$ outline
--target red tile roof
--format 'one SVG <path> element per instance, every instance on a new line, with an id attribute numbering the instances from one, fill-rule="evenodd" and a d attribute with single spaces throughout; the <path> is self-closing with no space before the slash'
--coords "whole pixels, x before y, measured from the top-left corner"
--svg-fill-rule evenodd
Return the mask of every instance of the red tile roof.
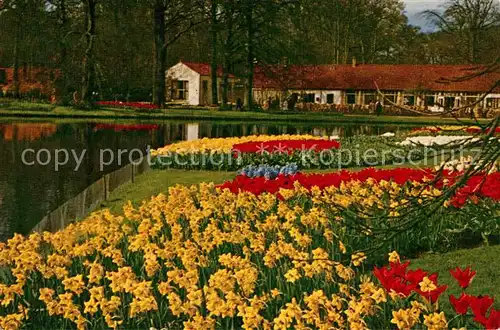
<path id="1" fill-rule="evenodd" d="M 182 63 L 190 68 L 194 71 L 198 73 L 202 76 L 211 76 L 211 65 L 207 63 L 200 63 L 186 62 L 182 62 Z M 223 69 L 220 65 L 217 70 L 217 76 L 222 78 L 223 74 Z M 231 74 L 229 76 L 232 78 L 236 77 L 235 76 Z"/>
<path id="2" fill-rule="evenodd" d="M 500 80 L 500 72 L 481 76 L 467 81 L 456 82 L 444 81 L 448 79 L 454 79 L 475 73 L 480 67 L 467 65 L 359 65 L 355 67 L 348 65 L 293 66 L 256 67 L 254 88 L 289 89 L 343 90 L 376 90 L 376 84 L 383 90 L 423 90 L 449 92 L 488 92 L 495 83 Z M 500 88 L 496 88 L 495 92 L 500 92 Z"/>

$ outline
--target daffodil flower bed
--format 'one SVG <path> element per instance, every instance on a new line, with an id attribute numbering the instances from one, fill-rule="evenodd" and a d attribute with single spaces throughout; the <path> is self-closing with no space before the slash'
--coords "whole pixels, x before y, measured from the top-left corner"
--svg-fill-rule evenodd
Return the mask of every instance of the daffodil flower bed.
<path id="1" fill-rule="evenodd" d="M 154 168 L 162 169 L 167 168 L 215 170 L 229 170 L 233 171 L 249 165 L 275 165 L 284 166 L 289 163 L 297 163 L 301 169 L 313 169 L 340 168 L 397 164 L 419 160 L 424 157 L 424 148 L 412 145 L 390 145 L 391 140 L 384 137 L 368 137 L 362 136 L 343 139 L 339 142 L 311 136 L 291 135 L 285 136 L 255 136 L 240 138 L 214 139 L 204 139 L 186 142 L 182 142 L 152 151 L 153 163 Z"/>
<path id="2" fill-rule="evenodd" d="M 268 135 L 255 135 L 242 137 L 220 138 L 204 138 L 191 141 L 183 141 L 154 150 L 150 153 L 155 157 L 170 154 L 188 155 L 194 152 L 203 153 L 208 153 L 212 152 L 217 153 L 231 153 L 235 145 L 250 142 L 284 141 L 305 140 L 323 140 L 326 138 L 309 135 L 289 135 L 285 134 L 283 135 L 278 135 L 274 136 Z"/>
<path id="3" fill-rule="evenodd" d="M 99 329 L 111 328 L 258 329 L 386 329 L 406 319 L 402 308 L 413 308 L 412 322 L 443 330 L 448 325 L 447 319 L 432 301 L 422 296 L 398 297 L 363 274 L 364 264 L 383 261 L 373 256 L 368 260 L 364 251 L 380 244 L 377 234 L 369 229 L 369 225 L 388 230 L 417 216 L 421 206 L 443 195 L 441 190 L 418 181 L 402 182 L 367 179 L 363 181 L 353 180 L 336 186 L 306 189 L 297 183 L 292 189 L 281 189 L 279 194 L 265 193 L 258 195 L 246 192 L 236 193 L 207 184 L 190 187 L 178 186 L 170 189 L 168 195 L 160 195 L 145 201 L 138 209 L 129 204 L 124 209 L 124 216 L 113 215 L 108 211 L 101 211 L 56 233 L 33 234 L 26 237 L 19 235 L 0 245 L 0 316 L 0 327 L 7 329 L 29 328 L 34 329 L 58 328 Z M 378 255 L 397 249 L 405 256 L 420 248 L 432 248 L 440 242 L 435 231 L 447 229 L 467 206 L 474 203 L 468 201 L 459 211 L 446 206 L 430 215 L 430 220 L 385 243 Z M 421 292 L 431 292 L 436 284 L 432 276 L 419 282 Z M 485 197 L 480 207 L 493 208 L 495 204 Z"/>

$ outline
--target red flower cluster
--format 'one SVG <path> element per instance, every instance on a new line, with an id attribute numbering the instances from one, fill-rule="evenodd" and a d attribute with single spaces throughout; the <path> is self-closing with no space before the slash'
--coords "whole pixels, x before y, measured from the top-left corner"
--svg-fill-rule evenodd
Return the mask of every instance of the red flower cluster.
<path id="1" fill-rule="evenodd" d="M 439 298 L 447 289 L 447 285 L 439 286 L 437 282 L 438 274 L 430 274 L 419 268 L 415 270 L 409 270 L 410 261 L 403 263 L 397 262 L 391 262 L 390 265 L 382 268 L 375 267 L 373 273 L 388 293 L 393 292 L 403 297 L 408 297 L 414 292 L 418 294 L 431 303 L 435 303 Z M 489 296 L 475 296 L 469 295 L 463 292 L 459 298 L 451 294 L 449 299 L 456 313 L 460 315 L 466 315 L 470 307 L 474 316 L 474 320 L 483 326 L 487 329 L 496 329 L 500 328 L 500 311 L 493 308 L 494 299 Z M 457 281 L 460 286 L 465 289 L 469 286 L 476 273 L 468 266 L 464 271 L 458 267 L 450 272 Z M 426 292 L 422 290 L 420 284 L 426 276 L 434 286 L 434 289 Z"/>
<path id="2" fill-rule="evenodd" d="M 344 170 L 339 172 L 326 174 L 312 174 L 308 175 L 301 173 L 291 176 L 280 175 L 274 180 L 268 180 L 264 177 L 250 178 L 246 176 L 237 176 L 233 181 L 229 181 L 217 187 L 223 189 L 227 189 L 236 194 L 242 191 L 250 192 L 256 195 L 259 195 L 266 192 L 274 194 L 278 193 L 280 189 L 293 189 L 296 182 L 309 190 L 315 186 L 321 189 L 332 186 L 339 187 L 341 183 L 346 183 L 352 181 L 357 181 L 364 182 L 370 178 L 376 182 L 384 181 L 392 181 L 400 185 L 404 184 L 409 181 L 421 183 L 435 179 L 435 173 L 430 169 L 423 170 L 417 169 L 403 168 L 399 168 L 387 170 L 379 170 L 372 168 L 368 168 L 358 172 L 353 172 Z M 470 199 L 477 204 L 478 198 L 489 198 L 496 201 L 500 201 L 500 173 L 496 172 L 488 175 L 479 175 L 471 177 L 468 181 L 465 186 L 457 190 L 456 194 L 451 200 L 451 205 L 457 208 L 462 208 Z M 449 180 L 448 184 L 452 184 L 460 173 L 456 172 L 450 173 L 444 170 L 443 177 Z M 442 189 L 443 185 L 443 179 L 435 183 L 436 188 Z"/>
<path id="3" fill-rule="evenodd" d="M 284 153 L 292 153 L 296 150 L 312 151 L 319 152 L 323 150 L 340 149 L 340 143 L 336 141 L 320 140 L 305 140 L 276 140 L 261 142 L 249 142 L 233 145 L 233 152 L 248 153 L 257 153 L 261 154 L 266 152 L 271 153 L 275 152 Z"/>
<path id="4" fill-rule="evenodd" d="M 150 103 L 136 102 L 130 102 L 110 101 L 100 101 L 95 103 L 98 105 L 116 107 L 128 107 L 132 108 L 151 109 L 155 109 L 159 108 L 155 105 Z"/>
<path id="5" fill-rule="evenodd" d="M 115 132 L 128 131 L 153 130 L 158 129 L 159 125 L 151 124 L 97 124 L 94 126 L 94 130 L 114 130 Z"/>
<path id="6" fill-rule="evenodd" d="M 434 134 L 436 134 L 443 130 L 442 129 L 438 127 L 419 127 L 411 130 L 411 133 L 417 133 L 426 132 Z"/>
<path id="7" fill-rule="evenodd" d="M 470 134 L 476 134 L 484 132 L 479 128 L 477 127 L 470 127 L 464 130 Z M 500 127 L 496 127 L 495 132 L 495 134 L 500 134 Z M 490 134 L 491 130 L 492 129 L 487 129 L 485 132 L 485 134 Z"/>
<path id="8" fill-rule="evenodd" d="M 398 262 L 391 262 L 389 267 L 385 267 L 379 268 L 375 267 L 373 272 L 387 292 L 394 292 L 404 297 L 408 297 L 414 291 L 432 303 L 436 302 L 441 294 L 447 290 L 447 285 L 439 286 L 437 282 L 438 277 L 438 273 L 429 274 L 421 269 L 413 270 L 408 270 L 408 266 L 410 265 L 410 261 L 405 262 L 407 263 L 402 264 Z M 436 289 L 425 292 L 421 290 L 420 284 L 424 279 L 426 276 L 434 285 Z"/>
<path id="9" fill-rule="evenodd" d="M 477 203 L 479 197 L 484 198 L 489 198 L 496 201 L 500 201 L 500 172 L 495 172 L 488 175 L 479 175 L 471 177 L 468 181 L 466 185 L 458 190 L 455 195 L 451 201 L 451 203 L 454 207 L 459 208 L 463 206 L 467 201 L 471 200 L 475 203 Z"/>
<path id="10" fill-rule="evenodd" d="M 470 307 L 474 316 L 474 320 L 485 327 L 487 329 L 496 329 L 500 328 L 500 310 L 491 309 L 488 316 L 488 311 L 495 301 L 491 296 L 481 296 L 483 295 L 475 296 L 469 295 L 462 291 L 461 297 L 457 298 L 454 295 L 450 295 L 449 299 L 456 313 L 460 315 L 466 315 Z M 456 279 L 459 286 L 465 289 L 469 286 L 477 272 L 473 271 L 468 267 L 462 271 L 458 266 L 455 270 L 450 270 L 450 274 Z"/>
<path id="11" fill-rule="evenodd" d="M 222 189 L 228 189 L 235 193 L 242 191 L 246 191 L 258 195 L 267 192 L 275 194 L 281 189 L 293 189 L 295 182 L 308 189 L 316 186 L 322 189 L 332 186 L 339 187 L 341 183 L 345 183 L 351 181 L 359 181 L 364 182 L 370 178 L 377 182 L 384 180 L 388 181 L 391 180 L 399 184 L 403 184 L 408 181 L 413 181 L 422 182 L 426 179 L 430 179 L 434 178 L 433 170 L 423 170 L 404 168 L 399 168 L 388 170 L 379 170 L 372 168 L 368 168 L 358 172 L 347 171 L 345 170 L 338 172 L 326 174 L 312 174 L 308 175 L 301 173 L 291 176 L 286 176 L 280 175 L 274 180 L 267 180 L 263 177 L 251 178 L 244 176 L 238 176 L 232 181 L 227 182 L 219 187 Z"/>

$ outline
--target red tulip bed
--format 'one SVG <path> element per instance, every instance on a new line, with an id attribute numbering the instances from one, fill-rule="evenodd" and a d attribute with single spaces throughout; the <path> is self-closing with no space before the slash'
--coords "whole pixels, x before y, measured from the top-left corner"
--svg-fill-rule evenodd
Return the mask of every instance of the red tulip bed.
<path id="1" fill-rule="evenodd" d="M 159 125 L 153 124 L 97 124 L 93 127 L 95 131 L 100 130 L 114 130 L 115 132 L 130 131 L 149 131 L 158 129 Z"/>
<path id="2" fill-rule="evenodd" d="M 228 189 L 235 194 L 244 191 L 259 195 L 263 193 L 269 193 L 276 194 L 282 189 L 294 189 L 297 184 L 309 190 L 316 187 L 322 190 L 328 187 L 339 187 L 343 184 L 355 181 L 363 183 L 379 183 L 382 181 L 391 181 L 398 185 L 403 185 L 408 182 L 422 183 L 427 182 L 434 181 L 435 177 L 434 171 L 430 169 L 422 170 L 418 169 L 400 168 L 385 170 L 378 170 L 373 168 L 369 168 L 358 172 L 344 171 L 326 174 L 308 174 L 298 173 L 292 176 L 279 175 L 275 180 L 268 180 L 263 177 L 250 178 L 244 175 L 239 175 L 232 181 L 227 182 L 219 186 L 220 189 Z M 500 173 L 496 172 L 488 175 L 477 175 L 470 178 L 464 186 L 457 190 L 454 197 L 451 201 L 452 205 L 458 208 L 462 206 L 469 200 L 479 198 L 488 198 L 496 201 L 500 201 Z M 448 185 L 453 184 L 461 173 L 444 171 L 442 174 Z M 434 188 L 443 189 L 443 178 L 434 182 Z"/>
<path id="3" fill-rule="evenodd" d="M 327 150 L 339 149 L 341 145 L 338 141 L 318 140 L 273 140 L 275 141 L 250 142 L 233 145 L 233 153 L 237 154 L 242 153 L 254 153 L 258 154 L 273 153 L 283 153 L 290 154 L 296 151 L 308 151 L 319 152 Z"/>
<path id="4" fill-rule="evenodd" d="M 158 109 L 158 107 L 154 104 L 142 102 L 130 102 L 110 101 L 100 101 L 95 103 L 98 105 L 112 107 L 132 108 L 141 109 Z"/>
<path id="5" fill-rule="evenodd" d="M 482 132 L 483 132 L 481 128 L 475 127 L 472 127 L 465 129 L 465 131 L 470 134 L 478 134 Z M 495 130 L 495 135 L 498 134 L 500 134 L 500 127 L 496 127 Z M 486 129 L 484 133 L 486 134 L 490 134 L 491 130 L 492 129 Z"/>

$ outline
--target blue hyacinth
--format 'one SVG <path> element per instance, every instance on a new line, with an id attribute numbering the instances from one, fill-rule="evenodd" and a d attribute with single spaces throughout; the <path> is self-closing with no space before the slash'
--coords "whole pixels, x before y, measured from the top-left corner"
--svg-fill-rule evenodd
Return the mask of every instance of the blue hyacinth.
<path id="1" fill-rule="evenodd" d="M 264 177 L 268 180 L 272 180 L 276 179 L 279 175 L 290 176 L 294 175 L 299 172 L 299 168 L 297 164 L 293 163 L 292 164 L 288 164 L 284 166 L 276 165 L 272 166 L 268 165 L 250 165 L 238 171 L 238 175 L 243 175 L 252 178 L 260 177 Z"/>

